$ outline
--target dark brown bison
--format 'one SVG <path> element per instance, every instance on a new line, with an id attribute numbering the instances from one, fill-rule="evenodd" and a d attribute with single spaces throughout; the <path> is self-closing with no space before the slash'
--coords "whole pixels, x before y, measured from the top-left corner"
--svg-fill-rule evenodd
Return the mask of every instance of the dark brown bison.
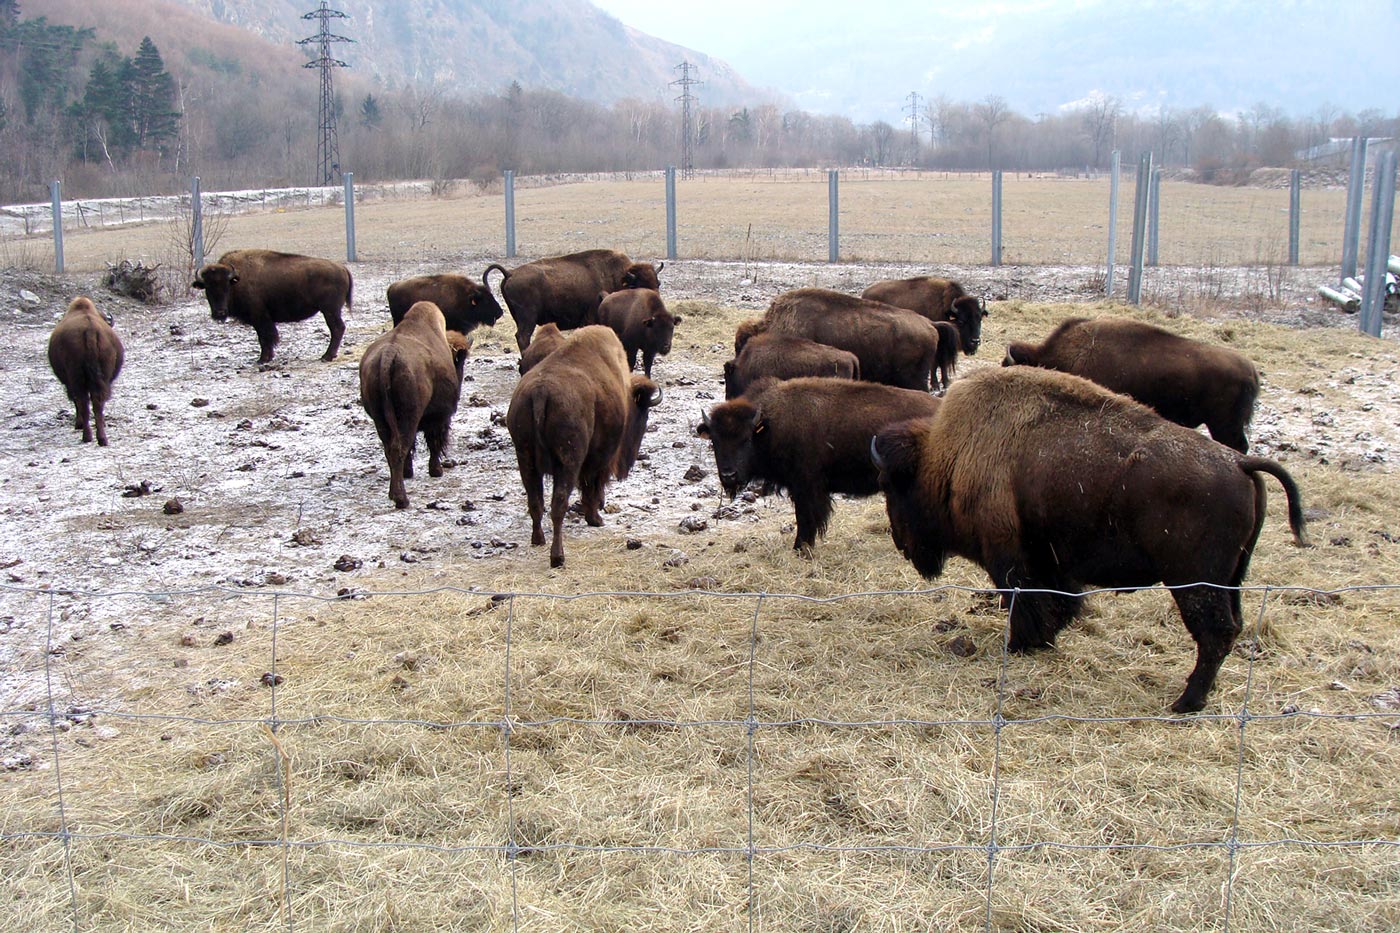
<path id="1" fill-rule="evenodd" d="M 902 388 L 929 390 L 931 375 L 937 364 L 939 335 L 933 323 L 911 311 L 825 289 L 803 288 L 781 294 L 774 299 L 765 316 L 766 332 L 798 336 L 849 351 L 858 357 L 862 379 Z"/>
<path id="2" fill-rule="evenodd" d="M 586 523 L 601 526 L 605 487 L 610 478 L 625 478 L 636 460 L 651 409 L 662 400 L 660 390 L 646 376 L 629 374 L 621 342 L 610 328 L 595 325 L 583 328 L 521 378 L 511 399 L 506 420 L 514 445 L 532 527 L 531 545 L 543 545 L 543 477 L 552 475 L 550 514 L 552 524 L 551 567 L 564 566 L 562 527 L 571 492 L 578 487 Z"/>
<path id="3" fill-rule="evenodd" d="M 361 402 L 374 422 L 390 471 L 389 496 L 399 510 L 410 505 L 403 479 L 413 477 L 413 459 L 417 433 L 423 433 L 429 452 L 429 475 L 436 478 L 444 474 L 441 460 L 448 441 L 450 422 L 456 410 L 469 343 L 459 332 L 447 332 L 444 316 L 436 305 L 422 300 L 409 308 L 398 325 L 369 344 L 359 365 Z"/>
<path id="4" fill-rule="evenodd" d="M 669 312 L 657 291 L 641 287 L 620 290 L 600 297 L 601 301 L 597 312 L 597 323 L 610 327 L 619 337 L 626 353 L 630 369 L 635 369 L 638 355 L 642 356 L 644 372 L 650 378 L 655 356 L 669 354 L 676 326 L 682 322 L 682 317 Z"/>
<path id="5" fill-rule="evenodd" d="M 956 327 L 947 321 L 933 322 L 939 336 L 938 350 L 935 362 L 933 381 L 935 388 L 945 392 L 949 386 L 956 371 L 956 364 L 961 346 L 961 337 Z"/>
<path id="6" fill-rule="evenodd" d="M 259 363 L 271 362 L 279 337 L 277 324 L 304 320 L 319 312 L 323 315 L 330 332 L 330 343 L 322 359 L 330 362 L 337 355 L 345 330 L 341 309 L 352 306 L 353 278 L 345 265 L 330 260 L 258 249 L 240 249 L 224 253 L 217 262 L 201 267 L 191 287 L 205 291 L 214 321 L 223 321 L 231 317 L 254 327 L 261 349 Z"/>
<path id="7" fill-rule="evenodd" d="M 807 555 L 818 536 L 824 535 L 832 512 L 831 494 L 838 493 L 866 496 L 878 491 L 877 475 L 869 455 L 871 439 L 883 428 L 895 422 L 934 415 L 941 402 L 923 392 L 843 379 L 811 377 L 785 381 L 763 380 L 751 387 L 743 397 L 714 406 L 702 419 L 696 433 L 712 442 L 719 481 L 731 499 L 753 479 L 763 480 L 767 489 L 787 489 L 796 511 L 795 549 Z"/>
<path id="8" fill-rule="evenodd" d="M 553 322 L 538 327 L 531 343 L 521 353 L 518 369 L 522 376 L 566 342 L 567 338 Z"/>
<path id="9" fill-rule="evenodd" d="M 1179 336 L 1159 327 L 1122 318 L 1107 317 L 1098 319 L 1070 318 L 1059 325 L 1040 345 L 1017 341 L 1010 344 L 1002 366 L 1029 365 L 1076 374 L 1146 404 L 1171 421 L 1193 429 L 1204 423 L 1214 439 L 1245 454 L 1248 450 L 1247 428 L 1252 419 L 1260 382 L 1254 363 L 1235 351 Z"/>
<path id="10" fill-rule="evenodd" d="M 479 326 L 491 326 L 504 314 L 491 289 L 463 275 L 444 273 L 411 277 L 394 282 L 388 287 L 387 298 L 393 323 L 397 325 L 411 306 L 420 301 L 428 301 L 437 305 L 445 317 L 447 329 L 465 334 Z"/>
<path id="11" fill-rule="evenodd" d="M 749 340 L 767 330 L 767 322 L 761 318 L 753 318 L 741 322 L 736 328 L 734 348 L 736 357 L 741 353 Z"/>
<path id="12" fill-rule="evenodd" d="M 79 296 L 73 300 L 51 334 L 48 346 L 48 358 L 53 371 L 66 390 L 68 397 L 75 405 L 75 428 L 82 431 L 82 442 L 93 441 L 92 423 L 95 415 L 97 444 L 108 446 L 105 418 L 105 404 L 110 399 L 112 384 L 120 373 L 124 360 L 124 347 L 114 329 L 88 298 Z"/>
<path id="13" fill-rule="evenodd" d="M 595 249 L 568 255 L 532 261 L 509 271 L 494 262 L 483 272 L 483 280 L 489 286 L 489 273 L 494 270 L 501 273 L 500 290 L 517 325 L 516 336 L 518 347 L 523 351 L 529 344 L 533 330 L 539 324 L 554 322 L 564 331 L 595 323 L 601 294 L 629 288 L 659 289 L 658 274 L 665 266 L 633 261 L 623 253 L 613 250 Z"/>
<path id="14" fill-rule="evenodd" d="M 743 394 L 750 385 L 761 379 L 770 377 L 780 380 L 821 376 L 851 380 L 860 379 L 860 361 L 850 352 L 802 338 L 779 334 L 760 334 L 746 342 L 735 359 L 724 364 L 725 398 L 730 401 Z"/>
<path id="15" fill-rule="evenodd" d="M 982 321 L 988 314 L 984 302 L 967 294 L 962 285 L 955 281 L 926 276 L 876 282 L 864 291 L 861 297 L 914 311 L 932 321 L 948 321 L 958 329 L 961 351 L 974 356 L 980 345 Z"/>
<path id="16" fill-rule="evenodd" d="M 1136 588 L 1163 582 L 1171 588 L 1185 625 L 1198 645 L 1197 662 L 1173 711 L 1199 711 L 1241 626 L 1240 587 L 1265 517 L 1265 472 L 1277 478 L 1288 496 L 1288 520 L 1298 544 L 1307 543 L 1299 492 L 1289 474 L 1273 460 L 1245 456 L 1167 420 L 1141 404 L 1076 376 L 1030 368 L 985 369 L 954 384 L 934 419 L 896 425 L 878 435 L 872 446 L 896 546 L 925 578 L 939 576 L 949 553 L 982 565 L 1011 604 L 1009 650 L 1022 652 L 1052 647 L 1058 632 L 1076 618 L 1085 586 Z"/>

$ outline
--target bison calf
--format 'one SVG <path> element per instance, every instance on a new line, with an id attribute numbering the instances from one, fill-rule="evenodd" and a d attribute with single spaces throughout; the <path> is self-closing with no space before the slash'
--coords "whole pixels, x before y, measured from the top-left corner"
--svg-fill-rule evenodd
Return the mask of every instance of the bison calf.
<path id="1" fill-rule="evenodd" d="M 1155 326 L 1126 319 L 1109 317 L 1097 319 L 1071 318 L 1061 323 L 1041 344 L 1011 342 L 1002 366 L 1029 365 L 1075 374 L 1148 405 L 1169 420 L 1191 429 L 1205 423 L 1213 439 L 1242 453 L 1248 452 L 1247 428 L 1252 419 L 1259 388 L 1259 377 L 1253 362 L 1235 351 L 1182 337 Z"/>
<path id="2" fill-rule="evenodd" d="M 396 326 L 412 305 L 420 301 L 428 301 L 436 304 L 443 314 L 448 329 L 464 335 L 479 326 L 492 326 L 504 313 L 490 288 L 464 275 L 446 273 L 411 277 L 394 282 L 388 287 L 387 298 L 392 319 Z"/>
<path id="3" fill-rule="evenodd" d="M 784 380 L 805 377 L 826 377 L 854 380 L 861 378 L 859 360 L 850 352 L 802 338 L 778 334 L 760 334 L 746 341 L 735 359 L 724 364 L 725 398 L 730 401 L 745 393 L 748 387 L 764 377 Z"/>
<path id="4" fill-rule="evenodd" d="M 743 397 L 714 406 L 702 419 L 696 433 L 712 442 L 718 476 L 726 494 L 732 498 L 754 478 L 790 493 L 796 513 L 795 550 L 808 555 L 817 537 L 824 535 L 832 512 L 831 494 L 842 493 L 865 496 L 878 492 L 877 474 L 868 454 L 872 437 L 883 428 L 901 420 L 931 416 L 939 407 L 939 400 L 919 391 L 832 378 L 800 378 L 787 381 L 764 380 L 751 387 Z"/>
<path id="5" fill-rule="evenodd" d="M 597 313 L 597 323 L 609 327 L 617 334 L 623 345 L 630 369 L 635 369 L 638 355 L 642 356 L 645 376 L 650 377 L 654 360 L 657 355 L 668 355 L 671 349 L 675 327 L 682 322 L 682 316 L 670 314 L 656 290 L 648 288 L 632 288 L 613 292 L 602 298 Z"/>
<path id="6" fill-rule="evenodd" d="M 97 444 L 108 446 L 105 418 L 105 404 L 110 399 L 112 384 L 120 372 L 124 361 L 124 348 L 116 332 L 87 297 L 74 298 L 52 333 L 48 345 L 48 358 L 53 371 L 66 390 L 68 397 L 75 405 L 75 428 L 82 431 L 82 442 L 93 441 L 92 421 L 95 415 Z"/>
<path id="7" fill-rule="evenodd" d="M 564 344 L 567 339 L 555 324 L 549 323 L 538 328 L 529 346 L 522 351 L 518 367 L 519 373 L 523 375 Z"/>
<path id="8" fill-rule="evenodd" d="M 1299 491 L 1288 473 L 1274 461 L 1242 455 L 1161 417 L 1146 406 L 1076 376 L 1029 368 L 983 370 L 953 385 L 935 418 L 890 427 L 871 444 L 896 546 L 925 578 L 939 576 L 949 553 L 979 563 L 999 589 L 1012 590 L 1008 649 L 1019 652 L 1048 648 L 1079 612 L 1085 586 L 1139 588 L 1160 582 L 1170 586 L 1184 623 L 1197 644 L 1197 660 L 1173 711 L 1199 711 L 1241 627 L 1241 585 L 1265 517 L 1264 473 L 1276 477 L 1287 493 L 1289 522 L 1298 544 L 1306 543 Z"/>
<path id="9" fill-rule="evenodd" d="M 190 287 L 205 290 L 213 320 L 221 322 L 231 318 L 253 326 L 260 345 L 259 364 L 270 362 L 280 338 L 276 324 L 306 320 L 318 312 L 323 315 L 330 332 L 330 343 L 321 360 L 329 362 L 337 355 L 345 330 L 341 309 L 352 306 L 353 279 L 346 266 L 330 260 L 258 249 L 240 249 L 224 253 L 217 262 L 202 266 Z"/>
<path id="10" fill-rule="evenodd" d="M 601 526 L 605 487 L 610 478 L 625 478 L 636 460 L 651 408 L 660 402 L 661 392 L 649 378 L 630 374 L 621 342 L 610 328 L 595 325 L 583 328 L 521 378 L 511 399 L 506 420 L 514 445 L 532 527 L 532 546 L 543 545 L 543 477 L 552 475 L 551 519 L 553 538 L 550 553 L 551 568 L 564 566 L 562 528 L 571 492 L 578 487 L 586 523 Z"/>
<path id="11" fill-rule="evenodd" d="M 431 302 L 419 302 L 410 307 L 399 324 L 369 345 L 359 365 L 361 402 L 374 422 L 390 471 L 389 495 L 398 509 L 408 508 L 409 502 L 403 479 L 413 477 L 413 457 L 417 433 L 422 432 L 429 450 L 429 476 L 438 477 L 443 473 L 441 458 L 447 444 L 450 424 L 458 403 L 463 370 L 469 344 L 458 332 L 448 333 L 442 312 Z"/>
<path id="12" fill-rule="evenodd" d="M 946 321 L 957 327 L 962 351 L 970 355 L 975 355 L 980 345 L 982 322 L 987 313 L 984 302 L 968 295 L 961 284 L 950 280 L 925 276 L 902 279 L 878 281 L 861 293 L 863 298 L 914 311 L 934 322 Z"/>
<path id="13" fill-rule="evenodd" d="M 575 329 L 595 322 L 601 294 L 632 288 L 659 289 L 658 273 L 664 268 L 664 262 L 657 266 L 643 262 L 634 262 L 621 251 L 595 249 L 572 254 L 533 261 L 509 271 L 494 262 L 482 273 L 485 285 L 492 270 L 501 272 L 500 291 L 517 326 L 516 335 L 518 347 L 522 351 L 528 346 L 536 325 L 553 322 L 564 330 Z"/>

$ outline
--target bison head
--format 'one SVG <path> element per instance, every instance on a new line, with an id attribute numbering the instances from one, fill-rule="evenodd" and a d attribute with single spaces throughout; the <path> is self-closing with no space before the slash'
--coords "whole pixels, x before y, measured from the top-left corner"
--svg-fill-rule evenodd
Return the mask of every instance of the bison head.
<path id="1" fill-rule="evenodd" d="M 661 403 L 663 396 L 661 389 L 648 377 L 633 374 L 629 380 L 629 394 L 631 403 L 622 441 L 617 452 L 613 473 L 618 479 L 625 479 L 638 458 L 642 441 L 646 431 L 650 410 Z"/>
<path id="2" fill-rule="evenodd" d="M 644 323 L 646 330 L 646 345 L 653 349 L 658 355 L 668 355 L 671 351 L 675 327 L 681 322 L 682 318 L 663 309 L 647 318 Z"/>
<path id="3" fill-rule="evenodd" d="M 1003 367 L 1019 365 L 1035 365 L 1035 345 L 1019 341 L 1008 343 L 1006 354 L 1002 362 Z"/>
<path id="4" fill-rule="evenodd" d="M 191 285 L 192 288 L 204 290 L 211 310 L 211 317 L 216 321 L 225 321 L 229 315 L 229 302 L 233 288 L 241 279 L 234 268 L 220 263 L 210 263 L 200 269 Z"/>
<path id="5" fill-rule="evenodd" d="M 659 291 L 659 273 L 664 268 L 665 262 L 653 267 L 652 263 L 637 262 L 631 264 L 623 275 L 622 284 L 624 288 L 645 288 Z"/>
<path id="6" fill-rule="evenodd" d="M 493 325 L 502 317 L 504 312 L 491 289 L 486 284 L 480 284 L 473 289 L 468 300 L 468 311 L 466 316 L 470 319 L 470 326 L 474 326 L 478 323 L 487 326 Z M 449 328 L 458 329 L 453 327 L 449 321 Z"/>
<path id="7" fill-rule="evenodd" d="M 970 296 L 964 296 L 955 300 L 949 312 L 949 320 L 958 328 L 961 347 L 967 355 L 975 355 L 980 344 L 982 320 L 987 314 L 984 303 L 978 299 Z"/>
<path id="8" fill-rule="evenodd" d="M 923 577 L 932 578 L 942 573 L 946 554 L 938 524 L 926 504 L 936 498 L 934 491 L 924 488 L 928 480 L 920 471 L 921 446 L 929 422 L 925 419 L 897 423 L 881 431 L 871 440 L 871 458 L 878 471 L 879 485 L 885 497 L 892 538 L 897 548 Z"/>
<path id="9" fill-rule="evenodd" d="M 696 431 L 699 436 L 710 439 L 713 449 L 718 477 L 726 495 L 732 500 L 756 475 L 757 438 L 766 428 L 761 408 L 745 397 L 715 405 L 707 415 L 703 414 Z"/>

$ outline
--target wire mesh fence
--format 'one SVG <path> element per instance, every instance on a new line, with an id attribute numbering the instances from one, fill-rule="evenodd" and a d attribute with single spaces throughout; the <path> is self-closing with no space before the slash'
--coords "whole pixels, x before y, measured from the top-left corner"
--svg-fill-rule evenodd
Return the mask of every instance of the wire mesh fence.
<path id="1" fill-rule="evenodd" d="M 1244 587 L 1251 611 L 1218 710 L 1184 718 L 1136 709 L 1147 692 L 1113 715 L 1074 699 L 1049 709 L 1005 646 L 959 680 L 929 656 L 897 654 L 906 621 L 873 657 L 898 673 L 873 697 L 860 686 L 851 642 L 807 659 L 810 637 L 788 614 L 794 606 L 835 622 L 903 615 L 912 628 L 931 602 L 964 597 L 1008 618 L 1022 592 L 951 586 L 818 597 L 782 592 L 490 592 L 455 588 L 327 595 L 218 589 L 108 594 L 4 587 L 43 659 L 35 694 L 2 712 L 9 734 L 30 737 L 33 758 L 5 766 L 27 777 L 0 829 L 7 898 L 31 928 L 171 928 L 202 919 L 246 929 L 795 929 L 1086 929 L 1127 924 L 1163 929 L 1392 929 L 1400 914 L 1400 808 L 1394 798 L 1400 689 L 1338 712 L 1304 708 L 1260 684 L 1260 673 L 1287 662 L 1269 645 L 1270 614 L 1281 600 L 1393 599 L 1400 587 Z M 239 639 L 247 678 L 258 680 L 236 715 L 203 713 L 228 684 L 164 693 L 142 658 L 113 656 L 81 676 L 66 666 L 59 620 L 97 605 L 133 627 L 149 612 L 196 611 L 219 601 L 251 616 Z M 686 614 L 700 604 L 727 617 L 720 665 L 701 671 L 669 658 Z M 184 745 L 179 766 L 144 768 L 149 750 L 97 757 L 75 725 L 97 721 L 139 735 L 142 746 Z M 373 676 L 401 704 L 395 717 L 368 696 L 363 677 L 331 669 L 339 656 L 381 656 L 408 644 Z M 434 614 L 459 633 L 431 659 L 411 629 Z M 616 635 L 618 619 L 626 631 L 649 627 L 658 653 Z M 556 677 L 595 650 L 611 664 Z M 367 621 L 389 606 L 380 646 Z M 407 734 L 422 740 L 411 755 L 396 739 Z"/>

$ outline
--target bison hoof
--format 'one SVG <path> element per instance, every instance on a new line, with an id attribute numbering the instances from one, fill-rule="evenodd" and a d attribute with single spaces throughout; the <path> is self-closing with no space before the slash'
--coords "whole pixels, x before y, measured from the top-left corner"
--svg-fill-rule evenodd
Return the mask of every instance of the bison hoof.
<path id="1" fill-rule="evenodd" d="M 1184 693 L 1171 707 L 1171 711 L 1178 714 L 1185 714 L 1197 712 L 1205 707 L 1204 697 L 1189 697 Z"/>
<path id="2" fill-rule="evenodd" d="M 395 498 L 394 503 L 396 508 L 401 510 L 409 508 L 409 500 L 406 498 Z"/>
<path id="3" fill-rule="evenodd" d="M 541 532 L 533 532 L 531 539 L 531 545 L 536 547 L 545 545 L 545 535 Z"/>
<path id="4" fill-rule="evenodd" d="M 1053 646 L 1052 642 L 1044 641 L 1036 642 L 1024 641 L 1012 638 L 1008 643 L 1007 649 L 1010 653 L 1017 654 L 1026 654 L 1050 650 Z"/>
<path id="5" fill-rule="evenodd" d="M 320 359 L 324 362 L 330 362 L 337 358 L 335 354 L 328 353 L 323 355 Z"/>
<path id="6" fill-rule="evenodd" d="M 550 559 L 550 564 L 551 568 L 562 568 L 565 563 L 565 558 L 561 555 L 556 556 L 552 555 Z"/>
<path id="7" fill-rule="evenodd" d="M 430 477 L 437 478 L 444 476 L 444 469 L 440 466 L 430 466 L 429 471 Z"/>
<path id="8" fill-rule="evenodd" d="M 586 524 L 591 527 L 599 527 L 603 526 L 604 522 L 603 518 L 597 512 L 585 515 Z"/>

